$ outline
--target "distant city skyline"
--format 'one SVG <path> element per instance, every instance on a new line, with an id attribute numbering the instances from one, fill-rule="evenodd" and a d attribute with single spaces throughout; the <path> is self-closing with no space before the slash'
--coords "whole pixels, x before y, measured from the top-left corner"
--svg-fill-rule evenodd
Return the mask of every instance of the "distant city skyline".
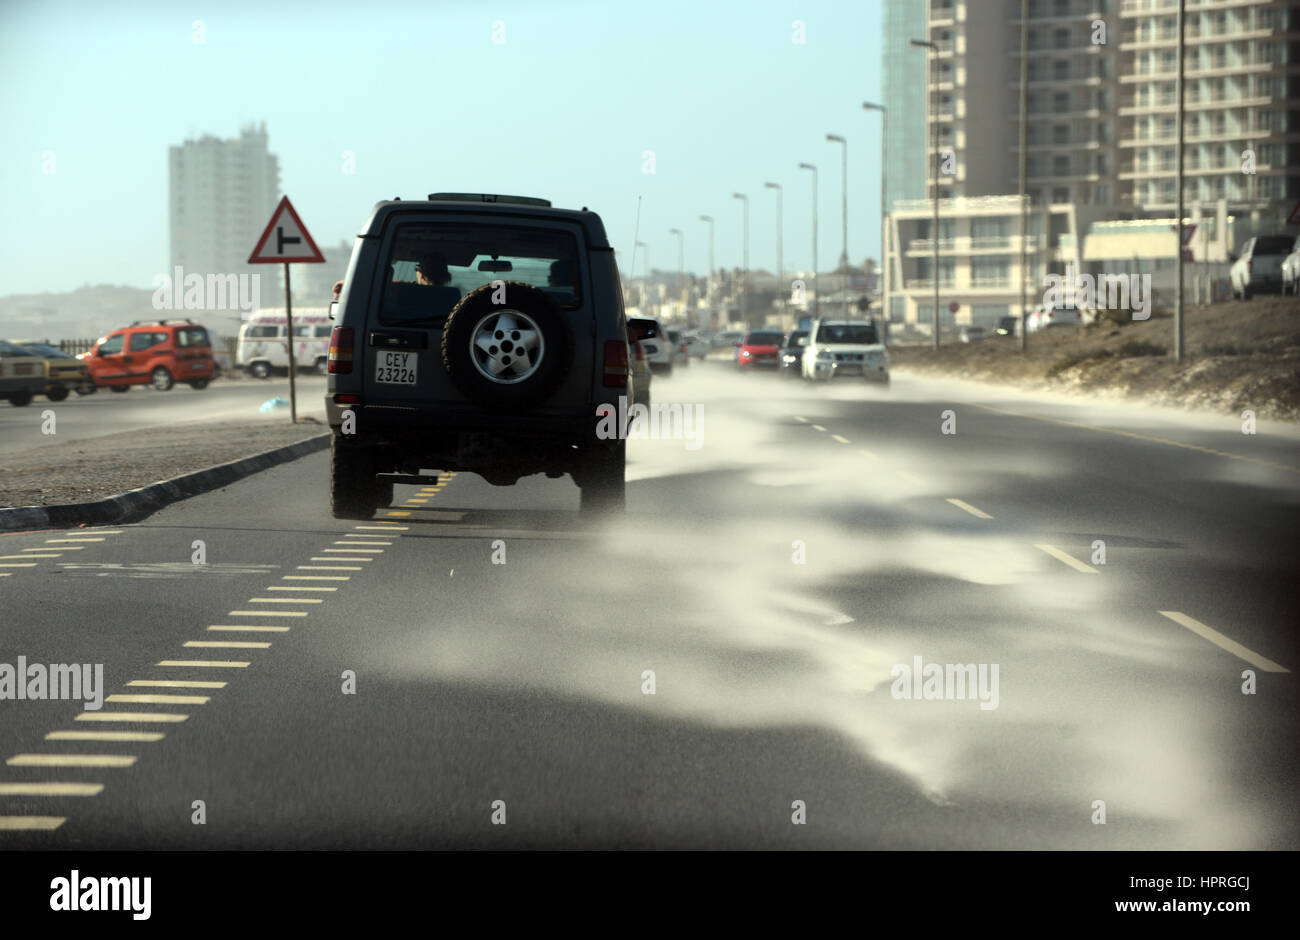
<path id="1" fill-rule="evenodd" d="M 266 124 L 269 151 L 278 155 L 281 183 L 319 245 L 350 241 L 377 200 L 421 197 L 438 190 L 533 195 L 600 213 L 625 266 L 635 239 L 647 243 L 656 268 L 677 254 L 672 228 L 682 228 L 686 269 L 707 273 L 709 242 L 700 214 L 714 216 L 716 266 L 739 267 L 743 230 L 734 191 L 750 195 L 750 266 L 775 269 L 775 195 L 763 190 L 768 179 L 785 185 L 784 266 L 789 271 L 811 268 L 811 198 L 800 161 L 823 167 L 819 198 L 821 262 L 828 270 L 841 253 L 839 145 L 825 142 L 827 132 L 848 139 L 848 257 L 853 264 L 879 256 L 880 122 L 860 102 L 880 98 L 880 4 L 727 2 L 698 6 L 689 2 L 537 5 L 396 4 L 369 8 L 364 18 L 343 5 L 273 8 L 235 2 L 203 15 L 148 1 L 113 11 L 75 2 L 11 3 L 0 9 L 0 72 L 10 93 L 0 103 L 7 140 L 0 172 L 0 195 L 23 231 L 0 255 L 0 294 L 70 291 L 86 283 L 146 286 L 169 269 L 168 149 L 205 135 L 231 139 L 248 123 Z"/>

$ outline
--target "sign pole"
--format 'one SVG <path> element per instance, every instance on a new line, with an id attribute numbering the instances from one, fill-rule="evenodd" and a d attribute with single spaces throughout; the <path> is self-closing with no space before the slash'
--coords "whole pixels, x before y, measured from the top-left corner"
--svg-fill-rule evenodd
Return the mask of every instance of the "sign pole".
<path id="1" fill-rule="evenodd" d="M 291 307 L 290 270 L 290 264 L 284 263 L 285 281 L 286 321 L 291 414 L 291 423 L 296 424 L 296 384 L 295 380 L 296 366 L 294 347 L 295 340 Z"/>

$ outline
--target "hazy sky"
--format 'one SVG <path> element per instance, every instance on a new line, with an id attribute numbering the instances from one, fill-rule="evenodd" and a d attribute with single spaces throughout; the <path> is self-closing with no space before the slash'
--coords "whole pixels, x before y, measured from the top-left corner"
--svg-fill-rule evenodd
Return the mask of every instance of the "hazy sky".
<path id="1" fill-rule="evenodd" d="M 204 133 L 233 138 L 244 123 L 265 121 L 286 192 L 321 245 L 353 237 L 376 200 L 421 197 L 436 190 L 540 195 L 558 206 L 600 212 L 623 264 L 627 265 L 641 196 L 640 236 L 658 269 L 676 266 L 675 226 L 684 230 L 686 268 L 707 269 L 707 213 L 716 219 L 716 264 L 736 267 L 742 259 L 742 208 L 733 191 L 750 194 L 750 267 L 775 268 L 775 192 L 762 186 L 769 179 L 785 186 L 784 267 L 807 268 L 811 260 L 811 174 L 796 167 L 806 161 L 820 167 L 819 262 L 829 270 L 841 253 L 841 145 L 825 141 L 827 131 L 849 138 L 849 258 L 879 257 L 880 118 L 861 109 L 862 100 L 880 100 L 880 0 L 709 0 L 366 3 L 167 3 L 13 2 L 0 3 L 0 188 L 6 215 L 0 294 L 70 290 L 88 282 L 148 286 L 168 265 L 168 147 Z M 342 152 L 355 152 L 356 173 L 344 174 Z M 655 174 L 642 172 L 646 150 L 654 150 Z M 54 173 L 42 173 L 45 151 L 54 152 Z M 203 21 L 204 43 L 192 42 L 195 20 Z M 492 43 L 495 21 L 504 25 L 504 44 Z M 793 43 L 797 20 L 804 24 L 806 44 Z"/>

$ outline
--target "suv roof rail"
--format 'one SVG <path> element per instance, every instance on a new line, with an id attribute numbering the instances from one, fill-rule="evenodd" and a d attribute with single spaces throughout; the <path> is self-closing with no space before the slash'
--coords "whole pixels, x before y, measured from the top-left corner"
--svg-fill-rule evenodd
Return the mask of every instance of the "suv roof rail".
<path id="1" fill-rule="evenodd" d="M 448 201 L 515 204 L 545 207 L 552 207 L 552 203 L 548 200 L 532 197 L 489 194 L 459 193 L 431 193 L 428 197 L 429 201 Z"/>
<path id="2" fill-rule="evenodd" d="M 194 325 L 194 320 L 187 318 L 169 318 L 165 319 L 136 320 L 130 326 L 147 325 L 166 325 L 170 323 L 189 324 Z"/>

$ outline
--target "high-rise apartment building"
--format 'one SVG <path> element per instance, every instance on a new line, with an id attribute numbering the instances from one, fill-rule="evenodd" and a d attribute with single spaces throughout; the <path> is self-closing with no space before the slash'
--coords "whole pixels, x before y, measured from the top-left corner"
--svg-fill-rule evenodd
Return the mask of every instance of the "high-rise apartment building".
<path id="1" fill-rule="evenodd" d="M 957 321 L 989 320 L 1006 304 L 1019 314 L 1020 277 L 1028 283 L 1031 306 L 1045 274 L 1076 268 L 1170 268 L 1177 253 L 1172 226 L 1176 149 L 1176 0 L 1026 0 L 939 0 L 928 0 L 924 33 L 891 36 L 890 27 L 914 32 L 918 0 L 886 0 L 885 87 L 896 87 L 895 68 L 925 83 L 925 138 L 895 139 L 892 108 L 888 189 L 893 194 L 883 240 L 886 306 L 892 319 L 928 321 L 933 303 L 932 193 L 936 166 L 934 132 L 947 163 L 940 174 L 939 277 L 944 319 L 950 302 L 958 304 Z M 1272 230 L 1300 197 L 1300 20 L 1297 0 L 1185 0 L 1185 204 L 1188 218 L 1199 225 L 1192 248 L 1197 261 L 1222 262 L 1235 243 L 1254 230 Z M 1018 181 L 1021 27 L 1029 49 L 1026 87 L 1026 190 L 1031 207 L 1027 265 L 1019 265 Z M 935 50 L 903 45 L 910 38 L 935 43 Z"/>
<path id="2" fill-rule="evenodd" d="M 1184 202 L 1210 203 L 1224 198 L 1230 212 L 1274 214 L 1300 198 L 1300 3 L 1261 0 L 1187 0 L 1184 29 Z M 1119 81 L 1119 203 L 1126 208 L 1172 212 L 1175 202 L 1177 29 L 1177 0 L 1124 0 L 1118 12 L 1122 65 Z"/>
<path id="3" fill-rule="evenodd" d="M 927 37 L 927 0 L 912 2 L 886 2 L 883 7 L 882 28 L 882 102 L 888 113 L 888 137 L 885 143 L 886 208 L 898 200 L 926 198 L 925 177 L 916 172 L 921 156 L 928 153 L 925 58 L 909 45 L 909 39 Z"/>
<path id="4" fill-rule="evenodd" d="M 279 200 L 280 181 L 278 159 L 269 153 L 266 129 L 264 125 L 243 128 L 238 138 L 224 140 L 208 135 L 169 148 L 170 182 L 170 257 L 172 267 L 181 266 L 186 274 L 274 274 L 264 265 L 247 265 L 247 260 Z"/>

